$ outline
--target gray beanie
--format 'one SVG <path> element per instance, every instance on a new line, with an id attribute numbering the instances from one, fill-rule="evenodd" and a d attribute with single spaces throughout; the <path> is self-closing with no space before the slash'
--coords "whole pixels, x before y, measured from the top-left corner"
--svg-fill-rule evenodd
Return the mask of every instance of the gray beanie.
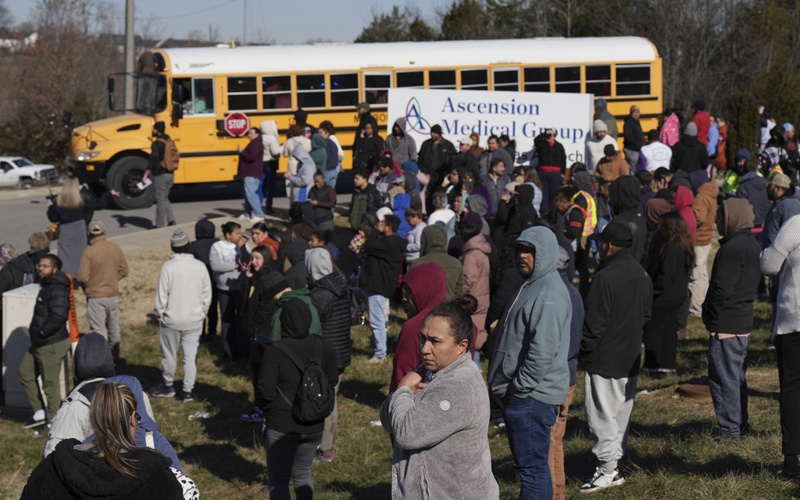
<path id="1" fill-rule="evenodd" d="M 189 245 L 190 241 L 189 237 L 183 230 L 177 229 L 170 238 L 170 243 L 173 248 L 180 248 Z"/>
<path id="2" fill-rule="evenodd" d="M 688 136 L 692 136 L 696 137 L 698 134 L 697 127 L 695 123 L 693 122 L 689 122 L 684 128 L 684 134 Z"/>
<path id="3" fill-rule="evenodd" d="M 602 131 L 603 132 L 608 132 L 608 128 L 604 121 L 599 119 L 598 119 L 594 121 L 593 126 L 593 131 L 595 134 Z"/>
<path id="4" fill-rule="evenodd" d="M 318 247 L 306 250 L 305 259 L 305 263 L 308 275 L 311 277 L 312 282 L 318 281 L 322 278 L 332 273 L 333 269 L 331 255 L 327 249 Z"/>

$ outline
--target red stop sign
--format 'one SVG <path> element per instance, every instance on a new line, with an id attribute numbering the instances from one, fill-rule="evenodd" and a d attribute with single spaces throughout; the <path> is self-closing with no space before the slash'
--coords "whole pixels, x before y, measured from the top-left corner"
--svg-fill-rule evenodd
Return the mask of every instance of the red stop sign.
<path id="1" fill-rule="evenodd" d="M 229 114 L 224 120 L 224 128 L 232 137 L 240 137 L 246 135 L 250 127 L 249 118 L 245 114 L 237 112 Z"/>

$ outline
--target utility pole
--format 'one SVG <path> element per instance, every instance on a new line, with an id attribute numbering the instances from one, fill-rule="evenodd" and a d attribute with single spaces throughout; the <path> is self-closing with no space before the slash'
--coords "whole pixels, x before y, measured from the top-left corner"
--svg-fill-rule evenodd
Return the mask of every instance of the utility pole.
<path id="1" fill-rule="evenodd" d="M 134 28 L 135 6 L 135 0 L 126 0 L 126 18 L 125 41 L 125 50 L 124 54 L 125 62 L 125 98 L 124 102 L 125 112 L 128 113 L 135 108 L 134 80 L 133 76 L 134 68 Z"/>
<path id="2" fill-rule="evenodd" d="M 244 16 L 243 33 L 243 37 L 242 46 L 245 46 L 247 43 L 247 0 L 243 0 L 244 6 Z"/>

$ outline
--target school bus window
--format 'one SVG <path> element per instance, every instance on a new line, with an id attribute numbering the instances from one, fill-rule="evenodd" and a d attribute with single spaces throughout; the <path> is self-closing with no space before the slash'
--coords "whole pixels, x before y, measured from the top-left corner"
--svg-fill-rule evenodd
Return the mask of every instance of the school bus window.
<path id="1" fill-rule="evenodd" d="M 476 90 L 488 90 L 488 73 L 487 69 L 470 69 L 468 70 L 461 70 L 461 89 Z"/>
<path id="2" fill-rule="evenodd" d="M 556 92 L 569 93 L 581 93 L 581 87 L 580 66 L 563 66 L 555 68 Z"/>
<path id="3" fill-rule="evenodd" d="M 325 107 L 325 91 L 324 74 L 297 74 L 297 108 L 304 108 Z"/>
<path id="4" fill-rule="evenodd" d="M 456 77 L 455 70 L 429 70 L 429 88 L 452 89 L 456 89 Z"/>
<path id="5" fill-rule="evenodd" d="M 650 64 L 621 65 L 616 65 L 616 96 L 650 95 L 651 91 L 650 86 Z"/>
<path id="6" fill-rule="evenodd" d="M 263 109 L 292 109 L 291 96 L 291 77 L 288 75 L 282 75 L 278 76 L 262 76 L 262 99 Z"/>
<path id="7" fill-rule="evenodd" d="M 141 74 L 138 78 L 136 108 L 137 112 L 144 114 L 154 114 L 162 111 L 166 108 L 167 102 L 166 97 L 167 93 L 166 84 L 166 78 L 162 75 L 157 76 L 146 74 Z"/>
<path id="8" fill-rule="evenodd" d="M 364 80 L 365 100 L 371 104 L 386 104 L 388 101 L 388 90 L 391 86 L 391 73 L 378 73 L 370 74 L 364 73 Z"/>
<path id="9" fill-rule="evenodd" d="M 340 73 L 330 75 L 331 107 L 349 107 L 358 105 L 358 73 Z"/>
<path id="10" fill-rule="evenodd" d="M 496 68 L 493 72 L 493 90 L 498 91 L 519 91 L 519 70 L 516 68 Z M 548 86 L 549 84 L 549 75 L 548 77 Z M 462 78 L 462 84 L 463 82 L 463 76 Z"/>
<path id="11" fill-rule="evenodd" d="M 184 88 L 184 101 L 180 103 L 182 105 L 184 116 L 189 116 L 203 114 L 214 114 L 214 94 L 213 77 L 202 78 L 198 77 L 196 78 L 175 79 L 174 82 Z"/>
<path id="12" fill-rule="evenodd" d="M 401 88 L 424 88 L 424 71 L 396 71 L 396 87 Z"/>
<path id="13" fill-rule="evenodd" d="M 611 96 L 611 69 L 610 65 L 588 65 L 585 67 L 586 75 L 586 93 L 590 93 L 596 96 Z"/>
<path id="14" fill-rule="evenodd" d="M 545 66 L 546 67 L 528 67 L 524 68 L 524 91 L 529 92 L 550 92 L 550 68 Z"/>
<path id="15" fill-rule="evenodd" d="M 228 111 L 242 111 L 257 110 L 258 106 L 257 85 L 255 76 L 251 77 L 228 77 Z"/>

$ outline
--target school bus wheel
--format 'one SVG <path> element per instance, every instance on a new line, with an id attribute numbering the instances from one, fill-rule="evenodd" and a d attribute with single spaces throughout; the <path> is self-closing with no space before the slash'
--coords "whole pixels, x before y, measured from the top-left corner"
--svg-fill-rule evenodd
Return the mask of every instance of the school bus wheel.
<path id="1" fill-rule="evenodd" d="M 143 208 L 150 206 L 154 200 L 155 189 L 152 185 L 142 191 L 136 186 L 142 179 L 147 167 L 147 160 L 137 156 L 129 156 L 117 160 L 111 167 L 106 176 L 106 183 L 109 189 L 115 189 L 121 194 L 117 197 L 113 197 L 116 203 L 120 208 L 127 210 Z"/>

